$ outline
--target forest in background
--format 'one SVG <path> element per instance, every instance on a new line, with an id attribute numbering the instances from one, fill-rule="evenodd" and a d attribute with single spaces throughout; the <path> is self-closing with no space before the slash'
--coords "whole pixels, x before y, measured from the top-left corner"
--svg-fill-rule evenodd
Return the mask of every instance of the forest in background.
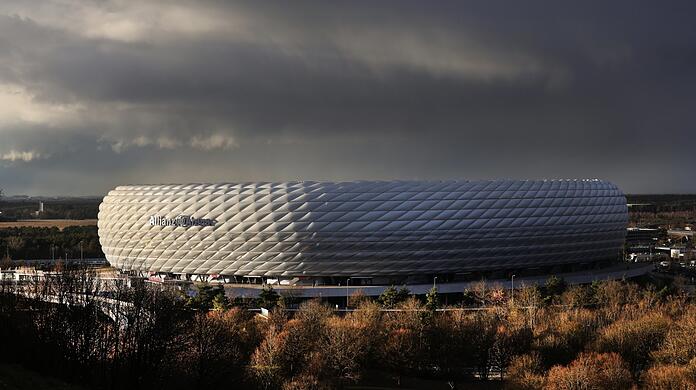
<path id="1" fill-rule="evenodd" d="M 97 198 L 27 198 L 23 199 L 0 197 L 0 221 L 6 220 L 43 219 L 96 219 L 101 199 Z M 41 200 L 44 204 L 44 211 L 39 215 L 36 214 Z"/>
<path id="2" fill-rule="evenodd" d="M 630 194 L 625 196 L 627 197 L 627 203 L 634 205 L 629 208 L 629 225 L 641 227 L 656 227 L 671 228 L 682 227 L 686 225 L 691 225 L 696 223 L 696 195 L 688 194 L 668 194 L 634 195 Z"/>
<path id="3" fill-rule="evenodd" d="M 86 258 L 104 258 L 98 238 L 97 226 L 69 226 L 61 230 L 55 227 L 51 228 L 25 227 L 0 229 L 0 257 L 4 263 L 0 267 L 5 268 L 12 265 L 19 266 L 22 260 L 49 259 L 78 259 L 82 256 Z"/>

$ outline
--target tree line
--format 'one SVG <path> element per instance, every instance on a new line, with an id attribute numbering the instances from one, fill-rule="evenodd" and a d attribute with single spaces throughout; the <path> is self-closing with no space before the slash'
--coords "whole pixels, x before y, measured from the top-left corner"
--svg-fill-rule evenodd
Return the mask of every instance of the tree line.
<path id="1" fill-rule="evenodd" d="M 33 218 L 50 219 L 96 219 L 98 214 L 99 205 L 102 199 L 89 199 L 79 198 L 55 200 L 44 200 L 44 212 L 37 216 L 36 213 L 39 203 L 39 199 L 21 200 L 3 199 L 0 192 L 0 210 L 2 213 L 0 220 L 35 219 Z"/>
<path id="2" fill-rule="evenodd" d="M 0 229 L 0 256 L 4 261 L 19 260 L 48 259 L 63 259 L 67 258 L 74 259 L 84 256 L 84 258 L 104 258 L 100 245 L 96 226 L 66 226 L 62 231 L 55 227 L 20 227 Z"/>
<path id="3" fill-rule="evenodd" d="M 515 291 L 514 304 L 509 290 L 482 282 L 461 294 L 454 305 L 445 306 L 435 288 L 424 297 L 415 297 L 405 289 L 390 288 L 376 300 L 355 293 L 348 303 L 355 310 L 343 315 L 317 299 L 303 302 L 295 312 L 278 293 L 266 287 L 260 301 L 226 297 L 222 289 L 203 285 L 196 296 L 186 296 L 176 289 L 143 283 L 128 287 L 124 284 L 105 285 L 86 269 L 69 269 L 52 278 L 24 286 L 3 284 L 0 293 L 0 338 L 5 343 L 1 359 L 92 388 L 119 389 L 207 387 L 265 389 L 335 389 L 357 384 L 379 384 L 385 387 L 410 386 L 414 378 L 466 389 L 475 381 L 493 381 L 501 387 L 513 389 L 696 388 L 696 341 L 691 334 L 696 325 L 696 305 L 677 289 L 620 281 L 598 282 L 588 286 L 569 286 L 554 277 L 544 286 L 526 286 Z M 255 304 L 270 308 L 268 318 L 247 309 Z"/>

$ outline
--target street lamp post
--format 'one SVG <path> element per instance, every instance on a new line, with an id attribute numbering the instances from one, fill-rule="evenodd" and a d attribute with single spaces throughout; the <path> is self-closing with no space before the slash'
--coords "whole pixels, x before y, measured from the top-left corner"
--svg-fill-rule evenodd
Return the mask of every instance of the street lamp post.
<path id="1" fill-rule="evenodd" d="M 436 282 L 438 277 L 436 275 L 433 279 L 433 288 L 436 288 Z"/>
<path id="2" fill-rule="evenodd" d="M 349 288 L 348 288 L 351 278 L 347 278 L 346 283 L 346 312 L 348 311 L 349 303 Z"/>
<path id="3" fill-rule="evenodd" d="M 511 277 L 511 301 L 513 308 L 514 306 L 514 280 L 515 276 L 514 273 Z"/>

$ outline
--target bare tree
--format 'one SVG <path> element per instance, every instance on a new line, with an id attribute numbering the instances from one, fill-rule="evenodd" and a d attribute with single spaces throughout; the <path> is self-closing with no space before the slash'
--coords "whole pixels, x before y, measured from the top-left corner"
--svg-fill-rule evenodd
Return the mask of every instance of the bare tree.
<path id="1" fill-rule="evenodd" d="M 284 352 L 286 349 L 286 339 L 287 333 L 279 331 L 274 327 L 270 327 L 266 336 L 252 355 L 248 370 L 249 375 L 261 389 L 274 389 L 279 388 L 286 374 L 285 369 L 286 361 Z"/>
<path id="2" fill-rule="evenodd" d="M 373 311 L 369 313 L 352 313 L 344 317 L 333 317 L 328 320 L 327 325 L 319 343 L 319 350 L 321 354 L 319 361 L 323 363 L 319 377 L 334 378 L 342 382 L 357 382 L 361 377 L 362 371 L 366 366 L 369 354 L 377 338 L 375 330 L 377 326 Z M 372 310 L 369 307 L 360 310 Z"/>
<path id="3" fill-rule="evenodd" d="M 247 332 L 254 325 L 250 323 L 248 313 L 238 309 L 232 309 L 228 311 L 213 311 L 205 313 L 201 312 L 195 314 L 187 326 L 184 338 L 185 347 L 179 357 L 179 364 L 192 380 L 194 387 L 206 387 L 243 381 L 243 372 L 242 368 L 249 356 L 249 350 Z M 224 383 L 220 378 L 225 378 Z"/>
<path id="4" fill-rule="evenodd" d="M 6 239 L 7 248 L 13 252 L 13 253 L 20 250 L 25 246 L 25 242 L 21 237 L 17 236 L 11 236 Z"/>

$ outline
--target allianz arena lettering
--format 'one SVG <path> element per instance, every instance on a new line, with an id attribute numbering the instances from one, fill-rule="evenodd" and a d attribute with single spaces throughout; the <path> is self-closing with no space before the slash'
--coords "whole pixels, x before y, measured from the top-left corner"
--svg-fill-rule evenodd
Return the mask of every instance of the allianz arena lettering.
<path id="1" fill-rule="evenodd" d="M 180 227 L 203 226 L 214 226 L 218 222 L 212 219 L 198 218 L 190 217 L 192 216 L 182 215 L 178 216 L 172 219 L 154 215 L 155 216 L 150 216 L 149 221 L 150 226 L 175 226 Z"/>
<path id="2" fill-rule="evenodd" d="M 100 206 L 98 225 L 100 242 L 108 261 L 116 268 L 146 272 L 183 274 L 297 278 L 310 277 L 359 277 L 428 275 L 545 267 L 559 265 L 586 264 L 617 258 L 623 249 L 628 215 L 625 196 L 614 184 L 600 180 L 394 181 L 243 183 L 120 186 L 109 192 Z M 143 215 L 147 216 L 149 223 L 143 223 Z"/>

